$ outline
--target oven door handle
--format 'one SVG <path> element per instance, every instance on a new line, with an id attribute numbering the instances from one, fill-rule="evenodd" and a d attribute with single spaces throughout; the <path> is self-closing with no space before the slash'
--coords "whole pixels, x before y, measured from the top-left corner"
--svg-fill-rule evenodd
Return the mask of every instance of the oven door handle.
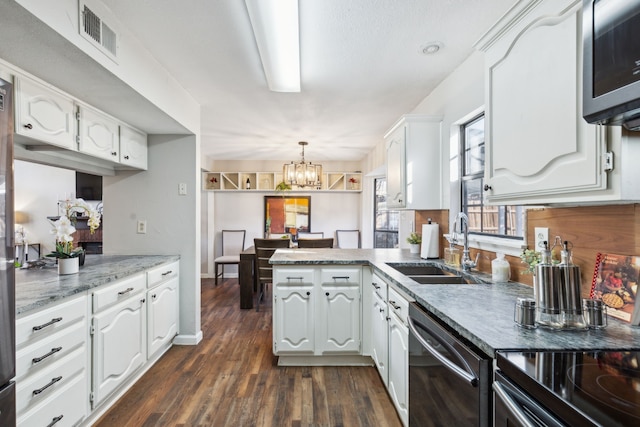
<path id="1" fill-rule="evenodd" d="M 526 414 L 519 406 L 516 401 L 512 398 L 502 385 L 498 382 L 494 382 L 492 386 L 497 398 L 499 398 L 504 404 L 509 413 L 514 416 L 519 423 L 524 427 L 535 427 Z"/>
<path id="2" fill-rule="evenodd" d="M 443 355 L 423 338 L 417 330 L 418 327 L 428 332 L 428 330 L 424 325 L 408 316 L 407 319 L 409 328 L 415 337 L 426 350 L 449 370 L 469 383 L 472 387 L 477 387 L 479 379 L 470 367 L 457 351 L 453 347 L 433 336 L 433 338 L 455 355 L 465 366 L 466 370 L 452 362 Z"/>

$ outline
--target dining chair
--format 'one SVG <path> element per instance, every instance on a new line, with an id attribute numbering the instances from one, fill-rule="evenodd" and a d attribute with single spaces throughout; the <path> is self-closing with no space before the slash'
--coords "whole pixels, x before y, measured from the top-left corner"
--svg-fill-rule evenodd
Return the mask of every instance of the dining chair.
<path id="1" fill-rule="evenodd" d="M 307 239 L 320 239 L 324 238 L 324 232 L 299 232 L 298 235 L 298 240 Z"/>
<path id="2" fill-rule="evenodd" d="M 224 265 L 239 265 L 240 259 L 240 254 L 244 249 L 246 230 L 222 230 L 221 235 L 222 251 L 222 255 L 214 259 L 215 285 L 218 285 L 218 277 L 222 276 L 224 279 Z M 222 266 L 222 272 L 219 271 L 219 266 Z"/>
<path id="3" fill-rule="evenodd" d="M 361 248 L 360 231 L 358 230 L 336 230 L 336 242 L 338 248 L 349 249 Z"/>
<path id="4" fill-rule="evenodd" d="M 298 248 L 333 248 L 334 240 L 333 238 L 315 238 L 311 239 L 298 239 Z"/>
<path id="5" fill-rule="evenodd" d="M 290 243 L 289 239 L 264 239 L 254 238 L 255 258 L 255 267 L 254 271 L 257 276 L 258 290 L 258 297 L 256 305 L 256 311 L 259 311 L 259 306 L 267 288 L 268 284 L 273 283 L 273 270 L 269 260 L 277 248 L 289 248 Z"/>

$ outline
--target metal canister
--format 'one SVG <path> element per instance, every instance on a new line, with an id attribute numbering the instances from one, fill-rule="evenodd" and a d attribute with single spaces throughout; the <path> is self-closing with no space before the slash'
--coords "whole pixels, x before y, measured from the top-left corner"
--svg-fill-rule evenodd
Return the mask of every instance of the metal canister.
<path id="1" fill-rule="evenodd" d="M 603 328 L 607 326 L 606 307 L 601 300 L 587 299 L 583 299 L 583 308 L 584 320 L 588 328 L 597 329 Z"/>
<path id="2" fill-rule="evenodd" d="M 514 320 L 519 326 L 527 328 L 536 328 L 536 303 L 534 299 L 530 298 L 518 298 L 515 305 Z"/>

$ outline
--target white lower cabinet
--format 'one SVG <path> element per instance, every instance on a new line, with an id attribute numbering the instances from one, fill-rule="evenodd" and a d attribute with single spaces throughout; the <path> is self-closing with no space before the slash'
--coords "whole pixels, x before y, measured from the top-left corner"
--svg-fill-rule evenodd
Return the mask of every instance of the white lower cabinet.
<path id="1" fill-rule="evenodd" d="M 360 354 L 361 346 L 361 266 L 337 267 L 318 266 L 300 267 L 274 266 L 274 277 L 273 304 L 274 309 L 273 322 L 273 350 L 275 355 L 283 355 L 287 354 L 306 355 Z"/>
<path id="2" fill-rule="evenodd" d="M 388 387 L 388 359 L 389 347 L 388 324 L 387 291 L 387 284 L 374 274 L 371 289 L 372 294 L 371 303 L 371 311 L 370 315 L 371 319 L 371 336 L 372 348 L 371 352 L 375 365 L 384 384 Z"/>
<path id="3" fill-rule="evenodd" d="M 16 324 L 16 409 L 18 426 L 46 425 L 69 426 L 78 424 L 87 417 L 89 408 L 88 379 L 88 312 L 86 294 L 17 319 Z"/>
<path id="4" fill-rule="evenodd" d="M 102 402 L 107 396 L 121 385 L 139 368 L 147 361 L 146 316 L 145 294 L 140 292 L 128 296 L 119 303 L 94 315 L 91 329 L 92 335 L 92 362 L 93 366 L 92 379 L 92 404 L 94 408 Z M 120 284 L 110 285 L 115 292 L 127 292 Z M 145 276 L 140 274 L 140 279 L 145 282 Z"/>
<path id="5" fill-rule="evenodd" d="M 389 363 L 389 373 L 388 390 L 395 407 L 404 425 L 408 425 L 408 367 L 408 348 L 409 332 L 406 322 L 408 311 L 408 301 L 392 289 L 389 292 Z"/>
<path id="6" fill-rule="evenodd" d="M 147 278 L 148 286 L 152 286 L 147 292 L 147 302 L 148 306 L 147 317 L 147 354 L 149 359 L 159 351 L 168 347 L 178 332 L 178 320 L 179 282 L 178 275 L 179 271 L 178 262 L 166 267 L 164 266 L 159 268 L 161 272 L 159 282 L 153 282 L 150 280 L 154 275 L 152 271 L 148 272 Z"/>

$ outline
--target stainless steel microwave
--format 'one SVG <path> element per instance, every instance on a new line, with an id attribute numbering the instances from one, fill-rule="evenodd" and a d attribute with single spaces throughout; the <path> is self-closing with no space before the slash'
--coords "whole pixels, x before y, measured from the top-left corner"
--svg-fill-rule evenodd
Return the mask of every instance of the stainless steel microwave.
<path id="1" fill-rule="evenodd" d="M 632 130 L 640 130 L 640 0 L 583 0 L 583 116 L 587 122 L 614 125 L 623 125 Z"/>

